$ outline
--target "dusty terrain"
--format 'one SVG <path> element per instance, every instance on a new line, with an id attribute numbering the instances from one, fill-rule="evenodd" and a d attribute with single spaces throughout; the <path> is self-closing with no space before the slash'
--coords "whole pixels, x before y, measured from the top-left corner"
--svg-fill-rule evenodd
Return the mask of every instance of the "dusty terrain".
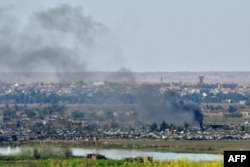
<path id="1" fill-rule="evenodd" d="M 32 82 L 55 82 L 68 81 L 66 82 L 75 81 L 88 81 L 92 82 L 101 81 L 114 81 L 127 79 L 130 82 L 149 82 L 160 83 L 162 77 L 162 82 L 168 83 L 169 82 L 197 83 L 199 81 L 198 76 L 204 76 L 204 83 L 236 83 L 238 84 L 245 83 L 243 84 L 250 83 L 250 72 L 246 71 L 219 72 L 132 72 L 127 71 L 123 72 L 89 72 L 67 73 L 48 73 L 44 72 L 36 73 L 16 73 L 0 72 L 0 81 L 10 81 L 15 82 L 19 81 L 31 83 Z"/>

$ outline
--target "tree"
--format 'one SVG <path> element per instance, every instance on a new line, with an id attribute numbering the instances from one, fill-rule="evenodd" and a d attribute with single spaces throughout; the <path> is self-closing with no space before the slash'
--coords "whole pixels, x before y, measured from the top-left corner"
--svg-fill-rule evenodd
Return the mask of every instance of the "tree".
<path id="1" fill-rule="evenodd" d="M 29 118 L 32 118 L 36 116 L 36 112 L 35 111 L 31 109 L 27 109 L 26 111 L 25 109 L 25 112 Z"/>
<path id="2" fill-rule="evenodd" d="M 15 110 L 11 108 L 10 108 L 9 104 L 6 104 L 4 110 L 3 115 L 6 116 L 10 117 L 11 118 L 15 117 L 16 111 L 17 110 Z"/>
<path id="3" fill-rule="evenodd" d="M 237 111 L 237 107 L 235 106 L 230 105 L 228 111 L 230 112 L 228 113 L 233 113 Z"/>
<path id="4" fill-rule="evenodd" d="M 64 104 L 53 103 L 51 107 L 51 109 L 52 107 L 54 111 L 60 113 L 64 113 L 67 109 L 66 105 Z"/>
<path id="5" fill-rule="evenodd" d="M 189 125 L 186 121 L 184 124 L 185 129 L 188 129 Z"/>
<path id="6" fill-rule="evenodd" d="M 160 126 L 160 130 L 162 131 L 166 131 L 165 130 L 167 127 L 167 123 L 164 121 L 163 121 Z"/>
<path id="7" fill-rule="evenodd" d="M 84 113 L 80 111 L 76 110 L 71 113 L 72 118 L 77 119 L 85 118 L 84 117 Z"/>
<path id="8" fill-rule="evenodd" d="M 151 125 L 150 126 L 150 131 L 152 132 L 157 130 L 157 124 L 155 122 Z"/>

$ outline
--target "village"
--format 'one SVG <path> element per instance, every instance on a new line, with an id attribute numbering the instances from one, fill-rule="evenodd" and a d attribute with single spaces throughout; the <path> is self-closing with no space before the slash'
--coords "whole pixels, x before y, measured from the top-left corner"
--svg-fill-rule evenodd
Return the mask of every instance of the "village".
<path id="1" fill-rule="evenodd" d="M 4 82 L 0 81 L 0 142 L 25 142 L 35 140 L 88 140 L 95 141 L 101 138 L 110 138 L 139 139 L 144 138 L 151 139 L 174 140 L 245 140 L 250 139 L 249 117 L 250 89 L 250 85 L 230 84 L 207 84 L 203 83 L 203 76 L 199 76 L 199 82 L 194 84 L 177 82 L 165 83 L 161 81 L 157 83 L 112 82 L 90 82 L 86 83 L 82 81 L 71 83 L 50 83 L 36 82 L 32 83 Z M 204 128 L 199 127 L 197 121 L 187 122 L 181 119 L 178 124 L 164 120 L 156 122 L 142 119 L 141 114 L 138 109 L 141 104 L 138 93 L 143 92 L 142 96 L 153 96 L 155 101 L 161 101 L 163 95 L 166 90 L 173 90 L 178 98 L 184 101 L 192 101 L 200 106 L 204 120 Z M 237 123 L 233 122 L 210 122 L 213 117 L 231 118 L 239 120 Z"/>

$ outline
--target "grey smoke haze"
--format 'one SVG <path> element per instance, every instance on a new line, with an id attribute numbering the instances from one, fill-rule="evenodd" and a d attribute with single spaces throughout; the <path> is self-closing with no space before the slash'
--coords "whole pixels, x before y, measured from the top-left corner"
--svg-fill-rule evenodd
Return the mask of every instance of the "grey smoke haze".
<path id="1" fill-rule="evenodd" d="M 138 101 L 140 105 L 140 107 L 139 114 L 140 118 L 149 123 L 154 123 L 152 122 L 161 123 L 162 121 L 166 121 L 168 123 L 172 123 L 176 125 L 184 125 L 184 123 L 194 123 L 194 121 L 198 121 L 200 128 L 204 129 L 203 128 L 203 115 L 201 110 L 199 106 L 195 103 L 179 101 L 176 92 L 172 90 L 168 90 L 163 93 L 163 95 L 162 96 L 158 90 L 158 87 L 154 85 L 143 85 L 138 92 Z"/>
<path id="2" fill-rule="evenodd" d="M 132 84 L 136 82 L 136 78 L 133 72 L 131 71 L 127 68 L 123 67 L 124 68 L 121 68 L 117 71 L 112 74 L 111 76 L 111 80 L 115 82 L 119 82 L 128 83 Z"/>
<path id="3" fill-rule="evenodd" d="M 0 71 L 23 72 L 82 72 L 92 67 L 99 65 L 103 67 L 108 66 L 105 61 L 101 60 L 112 59 L 109 57 L 104 57 L 111 52 L 112 56 L 120 56 L 113 54 L 113 51 L 109 51 L 109 49 L 113 49 L 107 44 L 112 45 L 109 32 L 108 27 L 101 23 L 96 21 L 84 13 L 82 7 L 73 7 L 64 3 L 63 5 L 34 13 L 26 24 L 22 25 L 18 23 L 18 16 L 13 16 L 6 8 L 0 8 L 0 17 L 1 21 L 0 26 Z"/>

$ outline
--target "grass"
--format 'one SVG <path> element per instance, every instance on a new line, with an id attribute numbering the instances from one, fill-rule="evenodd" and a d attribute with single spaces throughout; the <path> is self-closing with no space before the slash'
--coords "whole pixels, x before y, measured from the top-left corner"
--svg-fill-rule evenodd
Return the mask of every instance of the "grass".
<path id="1" fill-rule="evenodd" d="M 138 140 L 134 139 L 130 140 L 122 139 L 104 139 L 100 140 L 101 144 L 103 147 L 112 148 L 138 149 L 153 151 L 173 152 L 194 153 L 208 153 L 223 154 L 224 150 L 250 150 L 250 144 L 248 140 L 198 140 L 200 141 L 194 140 L 166 140 L 168 141 L 160 140 L 140 139 Z"/>
<path id="2" fill-rule="evenodd" d="M 170 140 L 164 141 L 166 140 L 148 139 L 101 139 L 96 143 L 81 141 L 56 141 L 52 140 L 44 142 L 45 143 L 35 142 L 35 141 L 23 144 L 16 144 L 23 149 L 30 147 L 34 148 L 39 147 L 43 153 L 45 153 L 49 156 L 52 154 L 60 155 L 64 154 L 70 154 L 66 148 L 72 147 L 93 148 L 102 148 L 131 149 L 135 149 L 151 151 L 171 152 L 194 153 L 206 153 L 219 154 L 223 154 L 224 150 L 250 150 L 250 145 L 249 140 Z M 27 149 L 21 151 L 25 154 L 30 154 L 31 150 Z M 65 149 L 64 150 L 52 149 L 56 147 Z M 11 146 L 16 145 L 12 143 Z M 6 146 L 5 144 L 1 146 Z"/>
<path id="3" fill-rule="evenodd" d="M 0 156 L 0 166 L 7 167 L 58 167 L 104 167 L 115 166 L 132 167 L 136 166 L 141 167 L 176 167 L 180 166 L 193 167 L 223 167 L 223 161 L 199 161 L 199 162 L 187 160 L 176 160 L 165 162 L 160 161 L 148 162 L 141 163 L 136 161 L 114 160 L 90 160 L 83 157 L 76 157 L 72 156 L 68 148 L 74 145 L 83 143 L 67 142 L 57 142 L 56 143 L 52 142 L 42 143 L 29 143 L 29 145 L 25 145 L 21 146 L 21 152 L 16 155 L 4 156 Z M 249 141 L 186 141 L 182 140 L 178 141 L 172 140 L 167 141 L 159 140 L 138 140 L 109 139 L 105 140 L 100 140 L 97 147 L 114 148 L 125 148 L 149 150 L 156 150 L 178 152 L 207 152 L 209 149 L 211 152 L 221 150 L 220 153 L 222 153 L 225 148 L 237 148 L 234 146 L 245 148 L 249 148 Z"/>
<path id="4" fill-rule="evenodd" d="M 204 125 L 209 124 L 218 124 L 231 125 L 229 124 L 237 125 L 242 124 L 246 121 L 249 120 L 249 116 L 247 117 L 230 117 L 218 116 L 214 116 L 208 117 L 210 116 L 205 116 L 204 119 Z"/>
<path id="5" fill-rule="evenodd" d="M 43 166 L 50 167 L 113 167 L 111 166 L 120 167 L 185 167 L 221 167 L 223 166 L 223 161 L 205 162 L 202 161 L 200 162 L 185 160 L 178 160 L 167 162 L 160 162 L 162 161 L 154 162 L 146 162 L 142 163 L 138 162 L 131 161 L 133 162 L 122 160 L 90 160 L 79 158 L 69 158 L 65 159 L 56 159 L 34 160 L 29 160 L 7 161 L 0 161 L 0 166 L 11 167 L 45 167 Z"/>

